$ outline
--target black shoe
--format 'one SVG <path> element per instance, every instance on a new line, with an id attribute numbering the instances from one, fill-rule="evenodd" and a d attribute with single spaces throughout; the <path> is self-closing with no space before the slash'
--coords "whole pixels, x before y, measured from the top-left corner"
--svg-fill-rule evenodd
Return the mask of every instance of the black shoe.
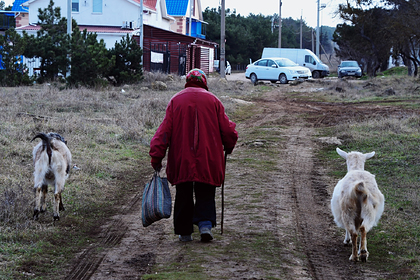
<path id="1" fill-rule="evenodd" d="M 208 242 L 212 240 L 213 239 L 213 235 L 210 228 L 204 228 L 200 230 L 201 240 L 203 242 Z"/>

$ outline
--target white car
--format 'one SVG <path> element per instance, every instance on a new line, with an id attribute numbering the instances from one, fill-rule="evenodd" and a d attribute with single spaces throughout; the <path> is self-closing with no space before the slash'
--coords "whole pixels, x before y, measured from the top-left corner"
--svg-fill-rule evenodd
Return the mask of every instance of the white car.
<path id="1" fill-rule="evenodd" d="M 247 66 L 245 74 L 246 78 L 251 80 L 252 83 L 256 84 L 260 80 L 266 80 L 270 81 L 274 83 L 278 81 L 282 84 L 286 84 L 290 81 L 298 79 L 311 79 L 312 75 L 310 69 L 300 66 L 287 58 L 273 57 L 271 58 L 263 58 Z"/>
<path id="2" fill-rule="evenodd" d="M 225 70 L 225 74 L 227 75 L 231 75 L 231 66 L 229 62 L 230 61 L 226 61 Z M 220 73 L 219 62 L 219 60 L 214 60 L 214 69 L 216 69 L 216 71 Z"/>

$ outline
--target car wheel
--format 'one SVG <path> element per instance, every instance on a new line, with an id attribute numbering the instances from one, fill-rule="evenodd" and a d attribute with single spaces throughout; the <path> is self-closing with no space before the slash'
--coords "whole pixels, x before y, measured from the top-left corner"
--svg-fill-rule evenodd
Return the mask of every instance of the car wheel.
<path id="1" fill-rule="evenodd" d="M 315 71 L 312 73 L 312 77 L 315 79 L 321 78 L 320 72 L 319 71 Z"/>
<path id="2" fill-rule="evenodd" d="M 288 82 L 287 77 L 286 75 L 282 73 L 281 75 L 280 73 L 279 80 L 281 84 L 287 84 Z"/>
<path id="3" fill-rule="evenodd" d="M 256 74 L 252 73 L 254 74 L 251 74 L 250 79 L 253 84 L 256 84 L 258 81 Z"/>

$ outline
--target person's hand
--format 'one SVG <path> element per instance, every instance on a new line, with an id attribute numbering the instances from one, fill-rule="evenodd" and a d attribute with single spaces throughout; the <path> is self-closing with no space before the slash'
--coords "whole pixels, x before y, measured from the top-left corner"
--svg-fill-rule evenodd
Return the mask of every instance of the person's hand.
<path id="1" fill-rule="evenodd" d="M 153 168 L 155 171 L 160 172 L 161 168 L 162 170 L 162 165 L 159 161 L 159 163 L 154 163 L 152 162 L 151 164 Z"/>

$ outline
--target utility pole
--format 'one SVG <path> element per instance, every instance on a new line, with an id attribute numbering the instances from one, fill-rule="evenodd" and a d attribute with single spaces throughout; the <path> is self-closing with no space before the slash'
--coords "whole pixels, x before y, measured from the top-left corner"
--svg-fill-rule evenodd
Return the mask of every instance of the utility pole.
<path id="1" fill-rule="evenodd" d="M 317 0 L 317 21 L 316 38 L 316 55 L 318 58 L 320 57 L 319 52 L 320 39 L 319 28 L 319 20 L 320 4 L 320 0 Z"/>
<path id="2" fill-rule="evenodd" d="M 301 10 L 301 14 L 300 27 L 300 49 L 304 48 L 303 47 L 303 43 L 302 28 L 302 12 Z"/>
<path id="3" fill-rule="evenodd" d="M 72 11 L 72 2 L 71 0 L 67 0 L 67 33 L 70 37 L 71 36 L 72 30 L 72 19 L 71 15 Z"/>
<path id="4" fill-rule="evenodd" d="M 190 0 L 189 11 L 190 9 L 189 18 L 189 36 L 192 36 L 191 31 L 192 33 L 192 18 L 193 2 L 195 0 Z"/>
<path id="5" fill-rule="evenodd" d="M 282 24 L 281 11 L 282 1 L 280 0 L 279 7 L 279 35 L 278 44 L 278 48 L 281 48 L 281 34 Z"/>
<path id="6" fill-rule="evenodd" d="M 141 64 L 142 66 L 143 64 L 143 50 L 144 34 L 143 29 L 144 31 L 143 22 L 143 0 L 140 0 L 140 15 L 139 22 L 140 40 L 140 47 L 142 51 Z"/>
<path id="7" fill-rule="evenodd" d="M 71 38 L 72 28 L 72 19 L 71 15 L 72 11 L 72 4 L 71 0 L 67 0 L 67 33 L 69 37 L 70 38 Z M 71 55 L 70 52 L 66 53 L 70 63 L 70 67 L 67 70 L 66 77 L 69 77 L 71 74 Z"/>
<path id="8" fill-rule="evenodd" d="M 219 64 L 220 74 L 222 78 L 225 78 L 226 77 L 225 68 L 226 59 L 225 58 L 225 0 L 221 0 L 221 31 L 220 50 L 220 59 Z"/>

